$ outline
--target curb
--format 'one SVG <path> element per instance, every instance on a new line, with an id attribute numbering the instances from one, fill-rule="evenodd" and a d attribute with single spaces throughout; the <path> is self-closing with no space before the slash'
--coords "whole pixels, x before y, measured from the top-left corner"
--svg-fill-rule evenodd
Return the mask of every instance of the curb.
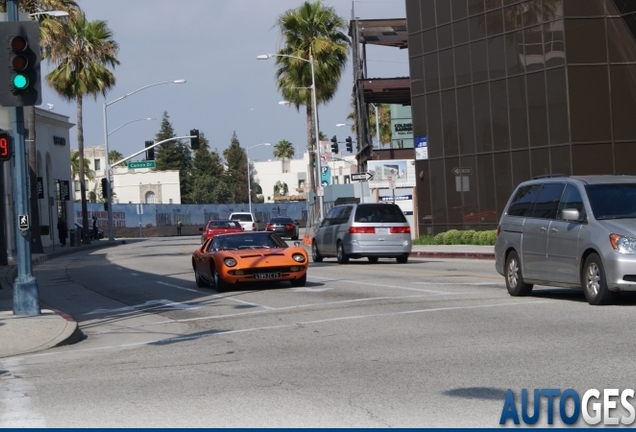
<path id="1" fill-rule="evenodd" d="M 494 253 L 480 252 L 444 252 L 422 251 L 412 251 L 409 256 L 412 257 L 442 258 L 458 258 L 475 259 L 494 260 L 495 257 Z"/>

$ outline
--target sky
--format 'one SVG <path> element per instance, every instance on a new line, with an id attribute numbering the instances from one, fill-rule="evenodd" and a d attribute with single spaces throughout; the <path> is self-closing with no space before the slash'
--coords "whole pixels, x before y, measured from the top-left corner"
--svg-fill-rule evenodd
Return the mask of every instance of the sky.
<path id="1" fill-rule="evenodd" d="M 119 46 L 117 57 L 121 64 L 112 69 L 117 83 L 104 98 L 101 94 L 95 99 L 88 95 L 83 102 L 84 147 L 104 144 L 103 106 L 106 102 L 110 150 L 116 150 L 126 157 L 144 148 L 144 142 L 154 139 L 160 128 L 162 116 L 166 112 L 177 136 L 187 136 L 191 129 L 198 129 L 209 140 L 211 149 L 221 152 L 228 147 L 235 131 L 242 148 L 254 147 L 248 151 L 250 160 L 273 160 L 273 145 L 284 139 L 293 144 L 297 154 L 302 154 L 306 148 L 307 138 L 305 110 L 279 104 L 283 99 L 275 85 L 275 60 L 256 60 L 258 55 L 275 53 L 282 43 L 276 21 L 281 14 L 302 4 L 302 0 L 76 0 L 89 20 L 105 20 Z M 337 135 L 340 142 L 353 133 L 349 128 L 335 125 L 347 122 L 346 117 L 352 110 L 350 105 L 353 80 L 350 57 L 336 95 L 331 101 L 318 107 L 320 131 L 329 137 Z M 332 7 L 348 23 L 352 17 L 352 9 L 359 19 L 405 18 L 405 0 L 364 1 L 338 0 L 323 0 L 324 5 Z M 380 78 L 408 76 L 408 51 L 395 48 L 371 46 L 367 48 L 368 77 Z M 69 117 L 70 123 L 76 123 L 76 102 L 66 102 L 44 83 L 41 107 Z M 150 84 L 185 79 L 185 84 L 162 84 L 135 91 Z M 77 149 L 77 130 L 74 126 L 70 132 L 71 147 Z M 43 61 L 42 74 L 48 73 L 52 66 Z M 112 102 L 132 92 L 136 92 L 116 102 Z M 272 146 L 255 146 L 270 142 Z"/>

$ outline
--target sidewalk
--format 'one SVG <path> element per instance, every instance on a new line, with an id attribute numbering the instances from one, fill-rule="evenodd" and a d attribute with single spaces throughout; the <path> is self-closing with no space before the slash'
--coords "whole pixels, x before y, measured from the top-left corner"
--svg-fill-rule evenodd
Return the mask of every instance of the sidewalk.
<path id="1" fill-rule="evenodd" d="M 13 286 L 17 273 L 17 262 L 10 262 L 8 266 L 0 267 L 0 358 L 38 352 L 54 347 L 78 342 L 84 337 L 77 323 L 69 316 L 63 312 L 49 308 L 46 304 L 41 304 L 41 314 L 36 316 L 14 315 L 13 310 Z M 454 245 L 452 246 L 413 246 L 410 257 L 441 258 L 494 259 L 493 246 L 478 246 Z M 32 254 L 33 266 L 52 258 L 71 253 L 100 248 L 114 246 L 125 243 L 125 238 L 115 241 L 101 240 L 88 245 L 83 245 L 74 247 L 64 246 L 47 247 L 43 254 Z"/>
<path id="2" fill-rule="evenodd" d="M 82 339 L 83 335 L 77 323 L 72 318 L 63 312 L 47 308 L 46 304 L 40 304 L 41 315 L 13 315 L 13 285 L 17 275 L 17 262 L 9 260 L 9 266 L 0 266 L 0 358 L 32 353 L 48 349 L 57 346 L 74 343 Z M 110 241 L 106 240 L 94 241 L 90 244 L 72 247 L 68 245 L 64 247 L 58 245 L 44 248 L 44 254 L 32 254 L 32 262 L 34 267 L 43 261 L 62 255 L 121 244 L 124 240 Z"/>

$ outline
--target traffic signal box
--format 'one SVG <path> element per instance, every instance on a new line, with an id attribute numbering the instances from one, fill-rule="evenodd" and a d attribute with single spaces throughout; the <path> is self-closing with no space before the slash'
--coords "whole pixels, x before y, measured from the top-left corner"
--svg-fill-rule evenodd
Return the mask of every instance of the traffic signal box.
<path id="1" fill-rule="evenodd" d="M 192 129 L 191 131 L 190 129 L 190 134 L 191 138 L 190 139 L 191 149 L 195 150 L 199 149 L 200 144 L 199 141 L 199 133 L 198 129 Z"/>
<path id="2" fill-rule="evenodd" d="M 101 187 L 102 197 L 106 199 L 108 196 L 109 189 L 108 180 L 105 176 L 101 180 Z"/>
<path id="3" fill-rule="evenodd" d="M 0 134 L 0 161 L 7 161 L 11 159 L 12 153 L 11 140 L 11 136 L 6 132 L 2 131 Z"/>
<path id="4" fill-rule="evenodd" d="M 335 154 L 339 153 L 339 148 L 337 138 L 338 137 L 334 135 L 331 140 L 331 152 Z"/>
<path id="5" fill-rule="evenodd" d="M 353 152 L 353 146 L 352 139 L 349 135 L 349 137 L 347 137 L 345 141 L 346 141 L 346 148 L 349 153 Z"/>
<path id="6" fill-rule="evenodd" d="M 154 141 L 145 141 L 146 155 L 146 160 L 155 160 L 154 147 L 149 149 L 147 148 L 154 144 Z"/>
<path id="7" fill-rule="evenodd" d="M 0 105 L 8 107 L 41 105 L 40 47 L 39 36 L 39 23 L 35 21 L 19 21 L 15 22 L 0 22 Z"/>

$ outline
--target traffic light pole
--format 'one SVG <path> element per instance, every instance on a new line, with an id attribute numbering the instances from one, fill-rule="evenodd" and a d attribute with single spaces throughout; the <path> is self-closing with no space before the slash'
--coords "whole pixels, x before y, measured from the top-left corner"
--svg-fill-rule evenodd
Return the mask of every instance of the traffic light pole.
<path id="1" fill-rule="evenodd" d="M 22 106 L 15 106 L 14 111 L 13 126 L 15 144 L 14 149 L 14 176 L 13 180 L 14 210 L 14 217 L 16 224 L 17 275 L 13 288 L 13 311 L 15 315 L 41 315 L 38 287 L 36 280 L 32 273 L 31 246 L 31 236 L 29 219 L 28 181 L 27 177 L 24 129 L 24 114 Z M 18 21 L 18 0 L 7 0 L 7 13 L 8 21 Z"/>

